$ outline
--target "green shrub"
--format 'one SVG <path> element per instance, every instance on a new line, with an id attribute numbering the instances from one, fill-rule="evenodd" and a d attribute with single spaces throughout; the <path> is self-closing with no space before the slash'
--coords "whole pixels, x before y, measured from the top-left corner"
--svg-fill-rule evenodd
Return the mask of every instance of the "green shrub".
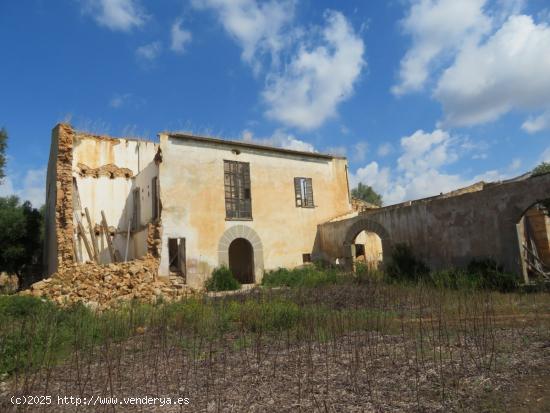
<path id="1" fill-rule="evenodd" d="M 413 252 L 409 245 L 404 243 L 399 243 L 393 247 L 390 258 L 390 262 L 386 264 L 385 271 L 390 280 L 401 281 L 411 281 L 416 282 L 427 277 L 429 274 L 429 269 L 425 263 L 414 256 Z"/>
<path id="2" fill-rule="evenodd" d="M 222 266 L 217 268 L 212 272 L 212 276 L 206 281 L 205 285 L 206 291 L 223 291 L 236 290 L 240 289 L 240 284 L 234 277 L 230 269 L 224 266 Z"/>
<path id="3" fill-rule="evenodd" d="M 485 258 L 481 259 L 473 259 L 469 264 L 466 271 L 473 276 L 479 278 L 479 285 L 481 289 L 497 290 L 503 292 L 507 292 L 515 290 L 518 285 L 517 277 L 503 271 L 503 267 L 490 258 Z"/>

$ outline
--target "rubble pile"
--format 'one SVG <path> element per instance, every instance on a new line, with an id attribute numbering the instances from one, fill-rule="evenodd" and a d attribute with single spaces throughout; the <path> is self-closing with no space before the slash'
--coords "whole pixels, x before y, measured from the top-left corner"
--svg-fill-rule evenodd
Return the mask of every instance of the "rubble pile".
<path id="1" fill-rule="evenodd" d="M 67 306 L 81 302 L 93 309 L 102 310 L 117 306 L 122 302 L 135 299 L 144 302 L 152 303 L 161 298 L 167 301 L 191 295 L 193 291 L 185 286 L 157 278 L 158 260 L 150 255 L 141 259 L 121 263 L 102 265 L 90 262 L 78 264 L 66 265 L 50 277 L 31 285 L 30 290 L 25 290 L 21 294 L 48 298 L 62 306 Z"/>

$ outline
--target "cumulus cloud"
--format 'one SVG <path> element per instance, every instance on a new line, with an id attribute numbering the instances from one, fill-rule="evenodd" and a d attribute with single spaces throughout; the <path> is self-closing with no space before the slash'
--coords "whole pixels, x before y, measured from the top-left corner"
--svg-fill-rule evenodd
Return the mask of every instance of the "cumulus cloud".
<path id="1" fill-rule="evenodd" d="M 41 168 L 39 169 L 30 169 L 22 176 L 19 174 L 9 174 L 0 185 L 0 197 L 12 196 L 13 195 L 18 196 L 22 202 L 27 200 L 32 203 L 33 207 L 38 208 L 44 204 L 45 198 L 45 190 L 46 168 Z"/>
<path id="2" fill-rule="evenodd" d="M 298 139 L 293 135 L 284 131 L 283 129 L 278 129 L 269 137 L 258 138 L 249 130 L 244 130 L 242 133 L 242 140 L 246 142 L 276 147 L 280 147 L 286 149 L 308 152 L 317 152 L 312 144 Z"/>
<path id="3" fill-rule="evenodd" d="M 379 157 L 384 157 L 388 155 L 392 152 L 393 148 L 392 144 L 388 142 L 381 144 L 378 146 L 377 153 Z"/>
<path id="4" fill-rule="evenodd" d="M 550 128 L 550 109 L 542 114 L 536 117 L 530 116 L 522 125 L 522 129 L 529 133 L 535 133 L 540 131 L 546 129 Z"/>
<path id="5" fill-rule="evenodd" d="M 404 32 L 412 37 L 413 42 L 412 46 L 401 61 L 399 75 L 399 83 L 392 88 L 392 92 L 398 95 L 422 89 L 429 77 L 431 71 L 440 59 L 447 57 L 449 53 L 457 49 L 465 42 L 474 41 L 490 29 L 490 20 L 483 12 L 483 7 L 487 0 L 420 0 L 413 2 L 408 14 L 401 23 Z"/>
<path id="6" fill-rule="evenodd" d="M 263 97 L 269 108 L 266 112 L 267 116 L 288 125 L 304 129 L 313 129 L 318 127 L 331 117 L 335 116 L 337 105 L 346 99 L 352 94 L 354 85 L 365 63 L 363 58 L 364 46 L 363 41 L 357 36 L 352 27 L 343 15 L 338 12 L 330 11 L 325 14 L 327 23 L 322 32 L 323 43 L 311 49 L 302 44 L 283 73 L 271 75 L 268 80 L 268 85 L 263 93 Z"/>
<path id="7" fill-rule="evenodd" d="M 550 27 L 544 24 L 536 25 L 530 16 L 511 16 L 502 27 L 484 43 L 480 45 L 471 45 L 463 48 L 457 56 L 455 61 L 442 75 L 433 95 L 443 104 L 446 122 L 453 125 L 471 125 L 495 120 L 504 114 L 514 109 L 525 111 L 547 108 L 550 90 Z M 547 126 L 546 114 L 538 118 L 527 120 L 522 127 L 529 132 L 535 132 Z"/>
<path id="8" fill-rule="evenodd" d="M 440 126 L 468 126 L 493 121 L 511 111 L 531 114 L 521 127 L 530 134 L 550 127 L 550 105 L 547 98 L 550 91 L 550 29 L 546 20 L 539 18 L 537 24 L 530 15 L 522 14 L 525 4 L 524 0 L 464 0 L 459 2 L 452 0 L 415 0 L 402 24 L 405 33 L 412 37 L 412 45 L 401 61 L 398 83 L 391 90 L 398 95 L 422 89 L 428 84 L 433 84 L 433 97 L 443 105 L 444 118 Z"/>
<path id="9" fill-rule="evenodd" d="M 363 58 L 364 44 L 351 25 L 341 13 L 333 11 L 325 11 L 325 23 L 322 27 L 314 26 L 307 28 L 294 24 L 295 0 L 260 2 L 256 0 L 193 0 L 194 8 L 213 10 L 224 28 L 242 49 L 242 60 L 249 64 L 256 75 L 265 74 L 266 86 L 262 93 L 263 100 L 267 107 L 266 116 L 285 125 L 306 129 L 314 129 L 321 125 L 328 119 L 336 115 L 337 106 L 352 95 L 354 85 L 366 63 Z"/>
<path id="10" fill-rule="evenodd" d="M 115 31 L 123 31 L 127 32 L 132 30 L 133 28 L 142 26 L 145 22 L 147 17 L 141 6 L 137 0 L 85 0 L 83 3 L 83 9 L 85 13 L 92 15 L 98 24 Z"/>
<path id="11" fill-rule="evenodd" d="M 437 129 L 431 132 L 420 130 L 400 139 L 400 154 L 393 169 L 389 166 L 381 167 L 378 162 L 373 161 L 355 171 L 349 177 L 354 187 L 360 182 L 371 186 L 382 195 L 386 205 L 419 198 L 433 196 L 467 186 L 480 181 L 493 181 L 507 178 L 521 166 L 521 160 L 513 160 L 506 174 L 496 170 L 490 171 L 471 177 L 456 173 L 450 173 L 446 170 L 461 157 L 471 152 L 472 148 L 464 144 L 468 140 L 451 135 L 448 131 Z"/>
<path id="12" fill-rule="evenodd" d="M 186 48 L 187 44 L 191 42 L 192 38 L 191 32 L 182 28 L 182 20 L 178 18 L 173 24 L 171 28 L 171 44 L 170 49 L 177 53 L 184 53 Z"/>
<path id="13" fill-rule="evenodd" d="M 151 43 L 141 46 L 136 49 L 136 55 L 141 59 L 148 61 L 152 61 L 156 59 L 160 54 L 162 50 L 162 46 L 159 40 Z"/>
<path id="14" fill-rule="evenodd" d="M 242 49 L 242 59 L 246 62 L 252 64 L 256 72 L 260 69 L 259 56 L 267 52 L 275 59 L 287 40 L 282 30 L 294 19 L 295 1 L 291 0 L 285 1 L 269 1 L 260 3 L 255 0 L 193 0 L 192 5 L 198 9 L 209 9 L 214 11 L 225 30 L 235 39 Z"/>

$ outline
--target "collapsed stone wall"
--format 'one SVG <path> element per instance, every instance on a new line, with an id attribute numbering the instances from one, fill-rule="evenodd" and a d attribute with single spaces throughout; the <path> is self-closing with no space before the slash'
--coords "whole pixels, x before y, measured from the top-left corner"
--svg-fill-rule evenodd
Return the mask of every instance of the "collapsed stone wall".
<path id="1" fill-rule="evenodd" d="M 74 131 L 70 125 L 64 124 L 60 124 L 57 129 L 58 153 L 56 163 L 56 178 L 57 176 L 56 189 L 55 224 L 57 244 L 57 268 L 61 269 L 64 265 L 73 263 L 75 258 L 73 244 L 73 235 L 74 231 L 73 224 L 73 198 L 72 187 L 73 183 L 72 173 L 73 147 Z"/>
<path id="2" fill-rule="evenodd" d="M 35 283 L 21 294 L 49 298 L 61 305 L 68 305 L 81 302 L 98 309 L 105 309 L 124 301 L 135 299 L 148 302 L 155 302 L 160 296 L 169 300 L 190 294 L 192 291 L 184 286 L 165 280 L 158 280 L 158 271 L 160 256 L 161 234 L 161 220 L 148 224 L 147 243 L 147 255 L 140 259 L 124 262 L 101 265 L 94 262 L 77 263 L 75 259 L 75 235 L 73 221 L 73 144 L 76 133 L 69 124 L 59 124 L 54 131 L 54 137 L 57 141 L 58 151 L 55 168 L 57 178 L 55 204 L 55 232 L 57 244 L 57 271 L 49 278 Z M 101 176 L 114 174 L 126 177 L 132 177 L 132 170 L 109 165 L 94 169 L 87 168 L 84 164 L 79 164 L 80 173 Z"/>

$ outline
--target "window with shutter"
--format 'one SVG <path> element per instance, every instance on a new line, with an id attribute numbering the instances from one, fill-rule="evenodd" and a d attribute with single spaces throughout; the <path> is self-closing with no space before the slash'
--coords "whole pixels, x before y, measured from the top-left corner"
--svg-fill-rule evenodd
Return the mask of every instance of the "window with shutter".
<path id="1" fill-rule="evenodd" d="M 248 163 L 224 160 L 224 179 L 225 193 L 226 215 L 226 219 L 252 219 L 251 206 L 250 169 Z"/>
<path id="2" fill-rule="evenodd" d="M 314 208 L 312 178 L 295 177 L 294 179 L 295 195 L 296 206 L 304 208 Z"/>

